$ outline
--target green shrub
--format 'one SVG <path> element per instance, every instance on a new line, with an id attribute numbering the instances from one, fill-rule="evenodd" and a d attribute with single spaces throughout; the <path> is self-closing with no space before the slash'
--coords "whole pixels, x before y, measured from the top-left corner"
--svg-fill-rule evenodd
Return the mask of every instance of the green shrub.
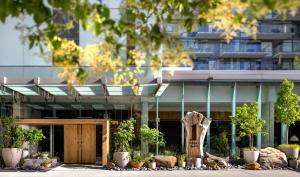
<path id="1" fill-rule="evenodd" d="M 154 145 L 158 144 L 159 146 L 163 146 L 165 145 L 165 141 L 163 137 L 163 134 L 161 132 L 154 128 L 150 128 L 146 125 L 144 125 L 141 129 L 140 127 L 140 132 L 141 140 L 147 142 L 148 142 L 149 145 Z"/>
<path id="2" fill-rule="evenodd" d="M 178 161 L 185 161 L 186 159 L 186 155 L 184 154 L 179 154 L 178 157 Z"/>
<path id="3" fill-rule="evenodd" d="M 278 149 L 285 148 L 292 148 L 290 149 L 300 148 L 300 146 L 297 144 L 282 144 L 278 146 Z"/>
<path id="4" fill-rule="evenodd" d="M 145 162 L 145 158 L 142 156 L 135 156 L 137 157 L 133 157 L 131 161 L 134 162 L 139 162 L 137 163 L 141 162 Z"/>
<path id="5" fill-rule="evenodd" d="M 126 120 L 122 121 L 120 125 L 118 127 L 116 131 L 113 135 L 113 140 L 115 147 L 115 151 L 118 152 L 128 152 L 130 151 L 130 147 L 129 142 L 133 140 L 134 136 L 134 126 L 135 120 L 131 119 L 130 120 Z"/>

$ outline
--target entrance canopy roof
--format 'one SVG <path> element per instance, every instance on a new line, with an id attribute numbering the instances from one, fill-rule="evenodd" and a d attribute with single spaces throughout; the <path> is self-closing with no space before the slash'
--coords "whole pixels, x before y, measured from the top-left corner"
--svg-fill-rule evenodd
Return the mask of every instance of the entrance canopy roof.
<path id="1" fill-rule="evenodd" d="M 76 84 L 70 86 L 65 83 L 57 83 L 49 82 L 41 83 L 39 78 L 36 82 L 34 79 L 26 83 L 19 81 L 14 80 L 9 82 L 7 78 L 3 78 L 3 82 L 1 83 L 0 96 L 11 96 L 16 95 L 16 93 L 20 94 L 24 96 L 32 96 L 30 97 L 39 96 L 52 96 L 56 97 L 73 96 L 83 96 L 81 97 L 88 96 L 139 96 L 148 97 L 157 96 L 161 96 L 162 94 L 168 86 L 168 84 L 162 83 L 158 83 L 138 84 L 138 93 L 135 95 L 130 85 L 115 85 L 111 84 L 109 85 L 99 82 L 90 83 L 79 85 L 80 84 L 74 85 Z"/>

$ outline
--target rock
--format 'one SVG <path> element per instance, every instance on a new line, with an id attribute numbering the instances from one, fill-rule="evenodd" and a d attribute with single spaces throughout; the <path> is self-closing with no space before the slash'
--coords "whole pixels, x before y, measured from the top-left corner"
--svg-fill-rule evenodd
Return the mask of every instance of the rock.
<path id="1" fill-rule="evenodd" d="M 162 167 L 173 168 L 177 162 L 177 158 L 173 156 L 154 156 L 155 162 L 156 160 L 156 164 L 158 167 Z"/>
<path id="2" fill-rule="evenodd" d="M 109 162 L 106 167 L 108 170 L 116 168 L 116 167 L 115 163 L 111 162 Z"/>
<path id="3" fill-rule="evenodd" d="M 218 166 L 218 167 L 225 168 L 228 166 L 229 162 L 229 158 L 223 158 L 215 156 L 207 152 L 206 151 L 205 156 L 204 162 L 207 164 L 211 163 L 213 161 L 217 162 Z"/>
<path id="4" fill-rule="evenodd" d="M 247 169 L 252 170 L 258 170 L 260 168 L 260 164 L 256 162 L 255 163 L 249 164 L 247 165 Z"/>
<path id="5" fill-rule="evenodd" d="M 23 169 L 32 170 L 36 170 L 41 168 L 41 164 L 43 160 L 41 159 L 25 159 L 24 163 L 22 167 Z"/>
<path id="6" fill-rule="evenodd" d="M 279 150 L 271 147 L 266 147 L 268 148 L 262 149 L 261 148 L 260 153 L 259 162 L 262 167 L 270 169 L 271 168 L 280 168 L 285 167 L 288 165 L 287 158 L 285 154 Z"/>

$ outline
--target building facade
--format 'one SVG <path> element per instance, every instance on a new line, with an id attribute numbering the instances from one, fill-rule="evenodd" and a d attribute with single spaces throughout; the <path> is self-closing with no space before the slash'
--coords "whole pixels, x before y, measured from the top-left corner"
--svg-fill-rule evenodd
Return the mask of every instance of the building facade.
<path id="1" fill-rule="evenodd" d="M 275 123 L 274 110 L 278 87 L 284 78 L 294 81 L 296 94 L 300 95 L 300 72 L 294 64 L 294 58 L 300 55 L 300 16 L 291 17 L 283 21 L 278 16 L 271 14 L 261 20 L 256 41 L 242 33 L 228 44 L 222 37 L 222 32 L 214 29 L 209 25 L 200 27 L 189 33 L 185 32 L 176 22 L 164 26 L 168 32 L 173 34 L 180 38 L 185 50 L 190 53 L 193 62 L 192 66 L 175 68 L 175 74 L 170 74 L 168 67 L 162 67 L 159 75 L 155 75 L 145 66 L 146 74 L 141 81 L 138 95 L 134 95 L 131 87 L 107 83 L 103 84 L 103 78 L 93 78 L 91 82 L 81 85 L 75 85 L 70 88 L 57 75 L 62 68 L 52 66 L 52 62 L 44 60 L 39 54 L 39 48 L 28 49 L 27 44 L 22 42 L 22 33 L 14 28 L 17 23 L 32 23 L 31 19 L 27 17 L 20 19 L 10 19 L 4 24 L 0 24 L 0 78 L 1 88 L 0 92 L 1 116 L 8 116 L 12 115 L 22 120 L 33 119 L 44 123 L 36 123 L 26 124 L 30 127 L 41 127 L 48 138 L 40 143 L 40 149 L 61 157 L 65 162 L 76 163 L 80 162 L 85 163 L 91 161 L 87 160 L 70 159 L 66 154 L 66 147 L 77 143 L 78 138 L 82 143 L 87 135 L 83 133 L 93 134 L 93 145 L 92 161 L 99 161 L 103 156 L 104 149 L 111 149 L 109 145 L 104 143 L 103 137 L 108 136 L 114 127 L 104 127 L 100 119 L 119 121 L 133 117 L 137 120 L 137 126 L 146 124 L 152 127 L 156 127 L 164 133 L 167 145 L 173 148 L 183 149 L 184 141 L 184 132 L 182 120 L 188 111 L 197 111 L 212 119 L 212 123 L 208 132 L 205 146 L 207 151 L 214 151 L 215 136 L 226 130 L 232 154 L 236 154 L 238 148 L 247 146 L 247 140 L 239 137 L 235 125 L 231 123 L 230 117 L 235 116 L 236 108 L 246 103 L 257 102 L 259 107 L 259 118 L 266 120 L 266 126 L 267 136 L 257 135 L 256 140 L 256 147 L 275 146 L 286 140 L 285 130 L 287 126 Z M 78 25 L 71 35 L 81 46 L 85 46 L 95 40 L 92 34 L 85 31 Z M 108 1 L 106 2 L 111 9 L 112 16 L 116 19 L 120 18 L 119 3 Z M 290 135 L 300 136 L 299 131 L 295 130 L 300 126 L 298 121 L 290 130 Z M 101 122 L 93 127 L 84 127 L 85 122 L 90 122 L 94 119 Z M 76 132 L 80 131 L 80 137 L 69 132 L 69 128 Z M 69 123 L 53 123 L 52 120 L 69 121 Z M 73 123 L 76 119 L 84 123 Z M 74 128 L 74 124 L 79 125 Z"/>

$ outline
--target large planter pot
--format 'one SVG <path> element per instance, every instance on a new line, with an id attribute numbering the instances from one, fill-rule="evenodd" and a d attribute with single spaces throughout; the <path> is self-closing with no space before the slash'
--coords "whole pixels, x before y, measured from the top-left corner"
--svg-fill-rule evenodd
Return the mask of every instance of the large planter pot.
<path id="1" fill-rule="evenodd" d="M 23 159 L 29 156 L 29 150 L 23 150 L 22 153 L 22 157 Z"/>
<path id="2" fill-rule="evenodd" d="M 258 160 L 259 156 L 259 151 L 245 150 L 244 151 L 244 157 L 245 161 L 249 164 L 253 164 L 254 163 Z"/>
<path id="3" fill-rule="evenodd" d="M 286 155 L 287 156 L 291 156 L 297 158 L 298 158 L 299 152 L 299 148 L 288 148 L 284 147 L 284 148 L 279 149 L 284 152 Z"/>
<path id="4" fill-rule="evenodd" d="M 7 167 L 11 168 L 15 168 L 16 166 L 20 161 L 22 154 L 22 149 L 16 148 L 3 148 L 2 151 L 2 157 L 4 162 Z"/>
<path id="5" fill-rule="evenodd" d="M 184 168 L 186 167 L 186 162 L 184 161 L 178 161 L 178 166 Z"/>
<path id="6" fill-rule="evenodd" d="M 123 168 L 127 166 L 129 162 L 129 152 L 116 152 L 113 154 L 113 158 L 115 162 L 116 162 L 119 167 Z"/>
<path id="7" fill-rule="evenodd" d="M 134 168 L 141 168 L 144 164 L 144 162 L 136 162 L 130 161 L 130 165 Z"/>
<path id="8" fill-rule="evenodd" d="M 298 160 L 289 160 L 289 165 L 290 167 L 295 169 L 298 168 L 299 164 Z"/>

